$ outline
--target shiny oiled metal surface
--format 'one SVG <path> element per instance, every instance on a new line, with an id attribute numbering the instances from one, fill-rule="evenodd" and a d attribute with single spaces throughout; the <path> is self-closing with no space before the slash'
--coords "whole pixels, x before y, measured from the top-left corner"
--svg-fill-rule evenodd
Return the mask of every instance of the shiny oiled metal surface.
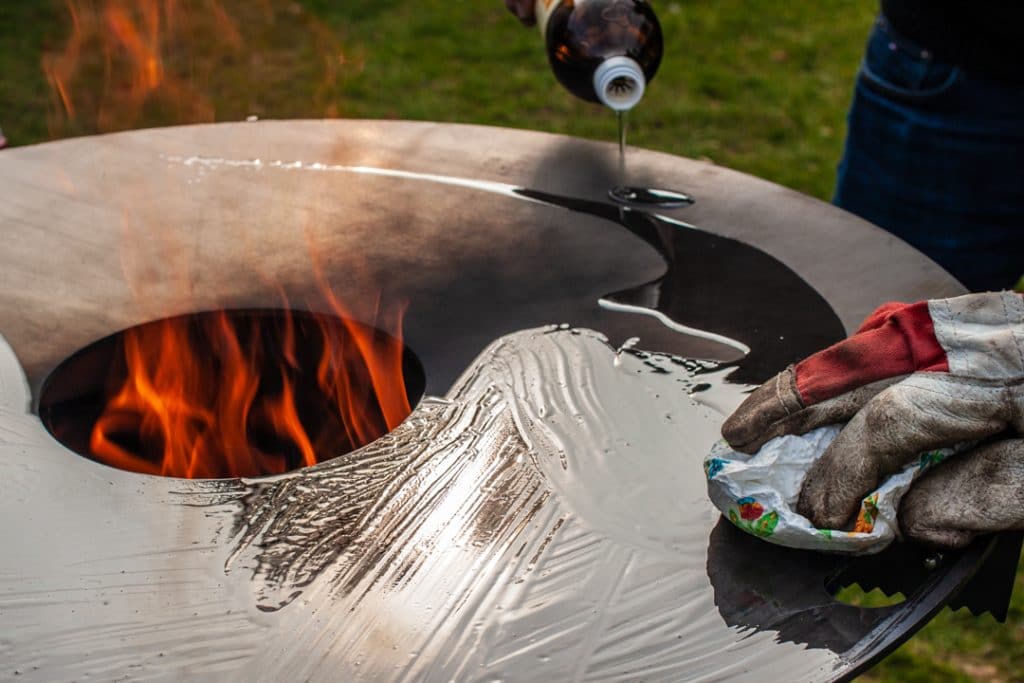
<path id="1" fill-rule="evenodd" d="M 927 260 L 884 233 L 820 202 L 726 169 L 650 152 L 632 151 L 633 181 L 688 191 L 698 203 L 660 216 L 621 210 L 605 199 L 617 164 L 613 146 L 527 132 L 435 124 L 335 121 L 226 124 L 135 132 L 10 150 L 0 155 L 0 180 L 10 191 L 0 207 L 0 332 L 12 346 L 0 356 L 0 548 L 0 675 L 36 680 L 209 678 L 231 680 L 534 680 L 835 679 L 854 672 L 924 622 L 966 580 L 984 549 L 979 547 L 920 578 L 903 605 L 871 611 L 833 602 L 825 585 L 856 571 L 856 563 L 773 548 L 722 525 L 705 497 L 699 462 L 746 387 L 846 332 L 880 301 L 956 294 L 960 286 Z M 266 480 L 189 482 L 124 473 L 77 456 L 54 442 L 30 410 L 30 394 L 62 359 L 96 338 L 152 318 L 217 307 L 274 306 L 281 298 L 319 308 L 310 250 L 353 316 L 371 324 L 378 299 L 408 302 L 404 338 L 425 365 L 428 395 L 401 427 L 372 445 L 311 469 Z M 740 364 L 725 366 L 615 348 L 635 335 L 640 349 Z"/>

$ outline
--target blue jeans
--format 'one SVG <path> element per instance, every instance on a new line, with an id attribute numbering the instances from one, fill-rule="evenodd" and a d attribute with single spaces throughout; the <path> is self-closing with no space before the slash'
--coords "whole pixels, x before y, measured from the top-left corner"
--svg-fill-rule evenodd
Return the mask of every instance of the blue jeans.
<path id="1" fill-rule="evenodd" d="M 935 260 L 972 291 L 1011 288 L 1024 273 L 1024 86 L 999 84 L 967 74 L 955 65 L 941 62 L 919 46 L 893 32 L 883 17 L 879 19 L 869 40 L 851 106 L 846 147 L 839 168 L 834 203 L 890 231 Z"/>

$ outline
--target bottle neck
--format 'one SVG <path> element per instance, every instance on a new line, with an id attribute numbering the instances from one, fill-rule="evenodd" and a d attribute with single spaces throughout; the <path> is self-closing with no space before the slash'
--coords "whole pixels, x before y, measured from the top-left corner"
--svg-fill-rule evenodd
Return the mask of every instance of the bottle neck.
<path id="1" fill-rule="evenodd" d="M 593 78 L 594 90 L 599 100 L 608 107 L 619 112 L 626 111 L 634 107 L 643 97 L 646 85 L 646 78 L 638 63 L 629 57 L 619 56 L 606 59 L 595 71 Z"/>

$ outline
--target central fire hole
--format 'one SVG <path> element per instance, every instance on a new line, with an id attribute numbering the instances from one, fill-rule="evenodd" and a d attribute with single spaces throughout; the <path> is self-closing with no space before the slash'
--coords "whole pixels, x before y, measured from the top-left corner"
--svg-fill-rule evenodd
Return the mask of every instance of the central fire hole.
<path id="1" fill-rule="evenodd" d="M 39 415 L 52 436 L 77 453 L 113 467 L 153 475 L 189 478 L 228 478 L 279 474 L 320 462 L 364 446 L 396 428 L 423 394 L 426 378 L 419 360 L 398 338 L 374 327 L 331 315 L 299 311 L 261 309 L 193 313 L 146 323 L 101 339 L 68 358 L 46 379 L 40 396 Z"/>

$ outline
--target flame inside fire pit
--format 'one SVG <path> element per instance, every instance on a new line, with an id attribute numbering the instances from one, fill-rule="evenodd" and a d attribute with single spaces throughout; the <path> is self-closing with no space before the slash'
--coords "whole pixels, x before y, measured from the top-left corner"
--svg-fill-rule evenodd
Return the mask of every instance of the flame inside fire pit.
<path id="1" fill-rule="evenodd" d="M 399 425 L 423 393 L 425 377 L 417 357 L 398 339 L 378 329 L 337 316 L 299 311 L 262 309 L 196 313 L 146 323 L 102 339 L 65 360 L 48 378 L 41 393 L 39 412 L 44 424 L 57 439 L 79 454 L 120 469 L 169 477 L 216 478 L 278 474 L 329 459 L 367 444 Z"/>

